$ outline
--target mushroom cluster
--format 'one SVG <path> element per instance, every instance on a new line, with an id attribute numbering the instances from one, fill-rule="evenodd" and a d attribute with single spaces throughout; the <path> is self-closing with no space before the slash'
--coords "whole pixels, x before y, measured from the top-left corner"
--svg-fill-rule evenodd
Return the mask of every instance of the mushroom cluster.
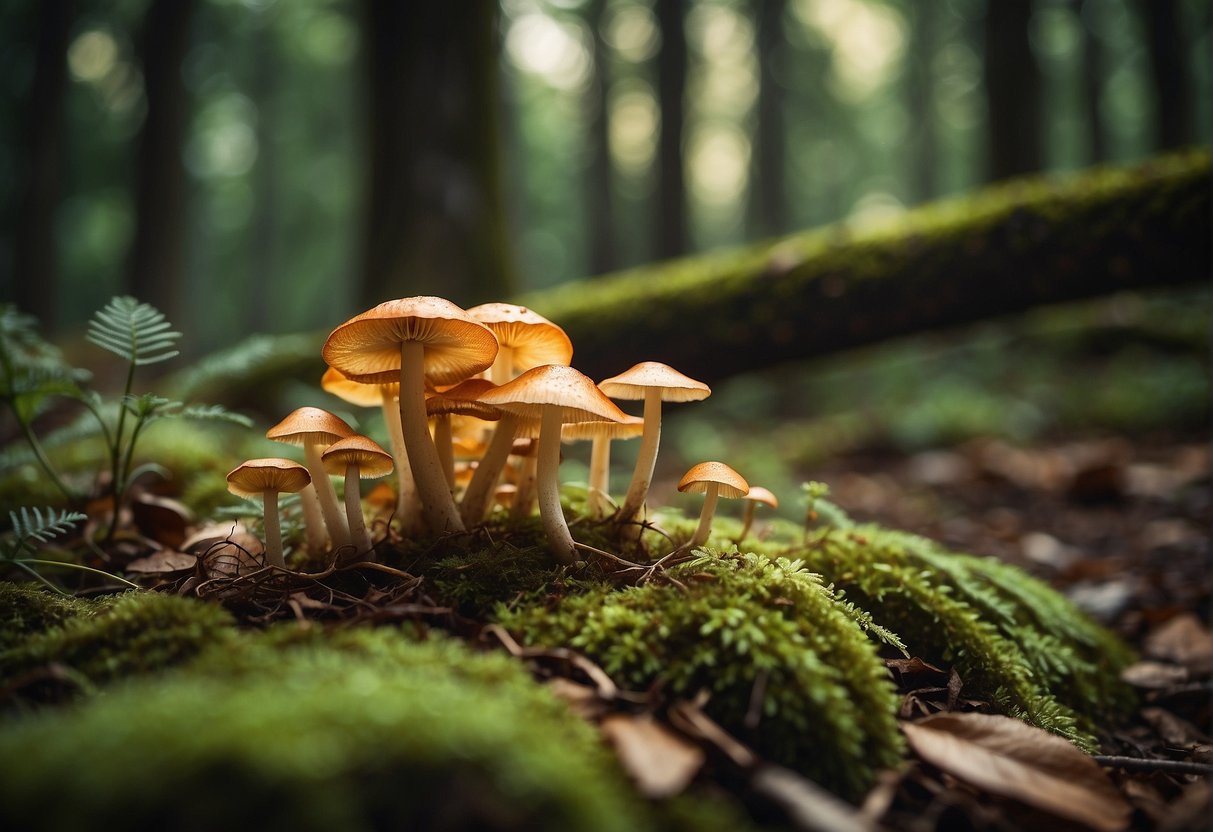
<path id="1" fill-rule="evenodd" d="M 277 516 L 276 492 L 300 490 L 308 551 L 349 548 L 361 555 L 374 546 L 362 509 L 360 479 L 397 473 L 394 519 L 402 534 L 458 535 L 485 522 L 494 501 L 510 503 L 513 516 L 528 515 L 536 499 L 552 557 L 562 565 L 576 561 L 576 548 L 559 500 L 560 442 L 594 440 L 588 508 L 593 519 L 612 521 L 620 535 L 637 535 L 659 448 L 662 401 L 696 401 L 710 396 L 710 387 L 658 362 L 646 361 L 598 384 L 572 367 L 573 345 L 561 327 L 524 307 L 502 303 L 483 304 L 466 310 L 441 297 L 421 296 L 386 301 L 340 324 L 329 334 L 321 353 L 328 367 L 320 383 L 325 390 L 354 405 L 381 408 L 390 441 L 390 453 L 334 415 L 315 406 L 298 409 L 268 431 L 266 437 L 303 447 L 304 466 L 293 463 L 289 477 L 273 472 L 287 470 L 287 460 L 253 460 L 237 468 L 227 477 L 233 493 L 264 497 L 268 563 L 284 566 Z M 700 526 L 688 546 L 706 543 L 717 496 L 745 496 L 746 481 L 721 463 L 701 463 L 678 488 L 705 492 Z M 613 439 L 641 437 L 641 448 L 624 501 L 617 511 L 609 493 L 609 444 Z M 611 399 L 644 401 L 643 418 L 626 414 Z M 331 476 L 344 478 L 344 511 L 340 508 Z M 721 481 L 692 477 L 694 472 L 719 474 L 722 468 L 732 475 Z"/>

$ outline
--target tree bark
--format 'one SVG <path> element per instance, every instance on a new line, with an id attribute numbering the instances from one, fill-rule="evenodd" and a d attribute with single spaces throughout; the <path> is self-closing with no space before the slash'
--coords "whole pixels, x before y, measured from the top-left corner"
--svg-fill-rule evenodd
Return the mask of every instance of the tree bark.
<path id="1" fill-rule="evenodd" d="M 1102 295 L 1125 289 L 1207 281 L 1211 262 L 1209 154 L 1196 152 L 1154 159 L 1135 169 L 1102 169 L 1060 181 L 1041 178 L 1019 180 L 967 197 L 910 211 L 895 229 L 854 233 L 843 224 L 732 252 L 722 252 L 646 267 L 521 300 L 561 325 L 575 343 L 577 368 L 593 378 L 609 376 L 642 360 L 659 360 L 709 384 L 740 372 L 835 352 L 902 335 L 1015 313 L 1033 306 Z"/>
<path id="2" fill-rule="evenodd" d="M 1155 109 L 1155 148 L 1160 149 L 1179 148 L 1192 140 L 1190 112 L 1190 85 L 1185 63 L 1186 50 L 1179 18 L 1180 12 L 1178 0 L 1138 0 L 1138 5 L 1143 16 L 1146 30 Z"/>
<path id="3" fill-rule="evenodd" d="M 661 35 L 661 48 L 657 58 L 657 89 L 661 123 L 657 155 L 658 175 L 658 214 L 655 250 L 658 260 L 685 254 L 689 247 L 689 233 L 683 151 L 688 50 L 685 29 L 686 0 L 656 0 L 655 11 Z"/>
<path id="4" fill-rule="evenodd" d="M 1033 10 L 1033 0 L 987 0 L 984 27 L 984 82 L 988 116 L 988 180 L 993 181 L 1039 170 L 1042 164 L 1042 103 L 1040 70 L 1030 45 L 1029 26 Z"/>
<path id="5" fill-rule="evenodd" d="M 185 217 L 188 185 L 182 155 L 190 108 L 182 74 L 182 64 L 188 48 L 191 19 L 195 4 L 194 0 L 153 0 L 145 13 L 139 38 L 147 110 L 139 138 L 136 180 L 136 228 L 130 252 L 130 294 L 164 312 L 172 320 L 179 320 L 181 292 L 184 281 L 186 226 Z"/>
<path id="6" fill-rule="evenodd" d="M 753 139 L 749 211 L 751 237 L 765 237 L 786 231 L 788 214 L 784 164 L 786 126 L 783 111 L 785 97 L 779 71 L 781 61 L 786 59 L 786 41 L 783 30 L 783 20 L 787 5 L 786 0 L 760 0 L 755 10 L 757 54 L 759 77 L 756 126 Z"/>
<path id="7" fill-rule="evenodd" d="M 613 216 L 614 208 L 612 184 L 613 171 L 609 143 L 609 54 L 601 33 L 607 0 L 591 0 L 586 11 L 586 18 L 593 40 L 592 67 L 587 93 L 587 153 L 589 157 L 585 192 L 589 250 L 589 274 L 602 274 L 618 266 Z"/>
<path id="8" fill-rule="evenodd" d="M 1075 10 L 1083 21 L 1082 54 L 1082 70 L 1087 132 L 1088 159 L 1090 164 L 1099 164 L 1107 159 L 1107 147 L 1102 109 L 1102 97 L 1105 74 L 1102 42 L 1090 19 L 1098 13 L 1092 0 L 1072 0 Z"/>
<path id="9" fill-rule="evenodd" d="M 58 295 L 58 263 L 55 233 L 55 217 L 61 196 L 65 164 L 65 101 L 67 78 L 66 54 L 71 25 L 76 13 L 76 0 L 45 0 L 37 6 L 36 19 L 37 34 L 25 134 L 27 170 L 18 192 L 14 247 L 14 300 L 21 309 L 39 318 L 48 329 L 54 329 Z"/>
<path id="10" fill-rule="evenodd" d="M 513 284 L 498 160 L 497 4 L 484 0 L 468 3 L 414 3 L 395 0 L 364 0 L 369 136 L 368 196 L 360 298 L 365 307 L 393 297 L 428 294 L 442 295 L 463 306 L 508 296 Z"/>
<path id="11" fill-rule="evenodd" d="M 907 155 L 912 167 L 908 174 L 909 193 L 912 202 L 917 203 L 933 198 L 938 192 L 938 172 L 936 160 L 938 145 L 935 111 L 935 89 L 933 67 L 936 54 L 937 3 L 926 2 L 913 5 L 914 16 L 911 25 L 911 40 L 907 61 L 907 87 L 911 124 L 910 151 Z"/>

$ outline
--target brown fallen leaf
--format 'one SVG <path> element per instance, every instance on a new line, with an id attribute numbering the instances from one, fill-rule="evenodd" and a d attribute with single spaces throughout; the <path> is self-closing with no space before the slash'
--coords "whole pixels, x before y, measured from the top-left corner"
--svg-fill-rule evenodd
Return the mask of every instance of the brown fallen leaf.
<path id="1" fill-rule="evenodd" d="M 614 748 L 622 765 L 637 785 L 640 792 L 647 797 L 657 799 L 675 796 L 683 792 L 702 767 L 705 756 L 701 749 L 668 729 L 649 716 L 634 716 L 626 714 L 613 714 L 604 718 L 600 724 L 601 731 Z"/>
<path id="2" fill-rule="evenodd" d="M 168 549 L 164 549 L 130 562 L 125 567 L 125 571 L 133 573 L 148 574 L 160 574 L 184 571 L 192 569 L 197 565 L 198 559 L 197 555 L 180 552 Z"/>
<path id="3" fill-rule="evenodd" d="M 1205 674 L 1213 670 L 1213 636 L 1196 615 L 1186 612 L 1170 619 L 1149 633 L 1143 643 L 1143 653 L 1153 658 L 1172 662 L 1185 666 L 1195 674 Z"/>
<path id="4" fill-rule="evenodd" d="M 1102 832 L 1117 832 L 1127 827 L 1131 809 L 1097 763 L 1064 739 L 1009 717 L 972 713 L 952 713 L 933 716 L 901 726 L 912 748 L 922 759 L 962 781 L 999 796 L 1015 799 L 1032 807 Z"/>
<path id="5" fill-rule="evenodd" d="M 192 519 L 191 511 L 183 504 L 173 499 L 144 492 L 140 492 L 133 495 L 130 501 L 130 507 L 133 521 L 141 534 L 150 539 L 170 548 L 180 547 L 185 540 L 188 526 Z"/>
<path id="6" fill-rule="evenodd" d="M 1174 664 L 1150 661 L 1139 661 L 1121 671 L 1121 679 L 1134 687 L 1146 689 L 1166 689 L 1187 682 L 1189 678 L 1189 673 L 1186 667 Z"/>

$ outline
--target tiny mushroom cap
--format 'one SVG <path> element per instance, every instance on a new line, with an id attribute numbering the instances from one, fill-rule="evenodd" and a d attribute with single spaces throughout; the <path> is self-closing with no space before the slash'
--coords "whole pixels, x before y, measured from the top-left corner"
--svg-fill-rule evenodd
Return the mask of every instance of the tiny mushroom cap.
<path id="1" fill-rule="evenodd" d="M 324 409 L 309 406 L 298 408 L 265 433 L 267 438 L 285 443 L 303 446 L 306 465 L 311 475 L 314 488 L 329 535 L 335 545 L 341 545 L 348 542 L 348 528 L 342 516 L 331 481 L 325 476 L 319 449 L 354 434 L 354 430 L 342 419 Z"/>
<path id="2" fill-rule="evenodd" d="M 538 366 L 549 364 L 570 365 L 574 347 L 563 329 L 543 316 L 523 306 L 504 303 L 485 303 L 468 309 L 468 314 L 490 328 L 498 340 L 501 350 L 492 369 L 493 381 L 499 384 L 511 380 L 515 375 Z"/>
<path id="3" fill-rule="evenodd" d="M 553 555 L 564 564 L 576 560 L 574 543 L 563 515 L 559 499 L 558 473 L 561 425 L 570 422 L 607 420 L 622 421 L 627 417 L 588 377 L 573 368 L 561 365 L 544 365 L 527 371 L 512 381 L 482 395 L 481 399 L 523 419 L 541 420 L 536 478 L 541 516 Z"/>
<path id="4" fill-rule="evenodd" d="M 330 334 L 321 352 L 326 362 L 355 380 L 381 382 L 390 371 L 399 373 L 399 408 L 409 462 L 432 532 L 463 532 L 465 527 L 455 506 L 426 423 L 424 385 L 454 384 L 490 368 L 498 352 L 498 342 L 492 331 L 451 302 L 431 295 L 386 301 L 338 326 Z"/>
<path id="5" fill-rule="evenodd" d="M 710 388 L 702 382 L 692 379 L 663 363 L 646 360 L 635 365 L 623 373 L 600 382 L 599 386 L 609 397 L 627 400 L 644 399 L 644 431 L 633 474 L 624 502 L 617 515 L 617 520 L 622 523 L 630 520 L 639 513 L 644 503 L 654 473 L 660 438 L 662 401 L 684 402 L 703 400 L 711 394 Z"/>
<path id="6" fill-rule="evenodd" d="M 305 467 L 291 460 L 280 458 L 260 458 L 246 461 L 227 474 L 228 491 L 244 498 L 261 498 L 263 502 L 263 522 L 266 538 L 265 549 L 267 562 L 272 566 L 284 567 L 280 527 L 277 504 L 277 493 L 282 492 L 299 492 L 311 483 L 311 476 Z"/>
<path id="7" fill-rule="evenodd" d="M 680 492 L 705 494 L 698 527 L 687 545 L 691 547 L 701 546 L 706 542 L 710 534 L 711 522 L 718 497 L 738 498 L 743 496 L 750 490 L 747 481 L 733 469 L 724 463 L 709 461 L 693 466 L 683 477 L 677 486 Z"/>
<path id="8" fill-rule="evenodd" d="M 739 540 L 747 535 L 753 523 L 755 508 L 758 503 L 762 503 L 773 509 L 779 508 L 779 501 L 774 493 L 762 486 L 753 485 L 742 498 L 746 501 L 746 505 L 743 518 L 743 526 L 739 536 Z"/>
<path id="9" fill-rule="evenodd" d="M 384 476 L 392 472 L 394 465 L 391 455 L 370 438 L 360 435 L 354 435 L 331 445 L 322 455 L 322 460 L 329 473 L 342 475 L 344 480 L 346 512 L 353 542 L 362 550 L 369 550 L 372 545 L 362 512 L 360 490 L 358 484 L 358 478 L 376 478 Z"/>

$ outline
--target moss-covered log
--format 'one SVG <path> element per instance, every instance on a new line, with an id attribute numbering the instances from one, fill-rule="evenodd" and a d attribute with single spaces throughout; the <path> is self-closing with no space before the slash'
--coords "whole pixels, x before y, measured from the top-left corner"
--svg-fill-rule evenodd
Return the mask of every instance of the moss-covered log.
<path id="1" fill-rule="evenodd" d="M 1045 304 L 1108 294 L 1123 289 L 1179 284 L 1207 280 L 1211 263 L 1209 153 L 1194 151 L 1157 158 L 1137 167 L 1099 169 L 1065 179 L 1035 178 L 1018 180 L 966 197 L 917 208 L 890 225 L 864 230 L 844 223 L 735 251 L 717 252 L 645 267 L 522 299 L 566 328 L 575 345 L 574 365 L 594 378 L 609 376 L 643 359 L 661 360 L 707 382 L 785 361 L 821 355 L 927 329 L 957 325 Z"/>

